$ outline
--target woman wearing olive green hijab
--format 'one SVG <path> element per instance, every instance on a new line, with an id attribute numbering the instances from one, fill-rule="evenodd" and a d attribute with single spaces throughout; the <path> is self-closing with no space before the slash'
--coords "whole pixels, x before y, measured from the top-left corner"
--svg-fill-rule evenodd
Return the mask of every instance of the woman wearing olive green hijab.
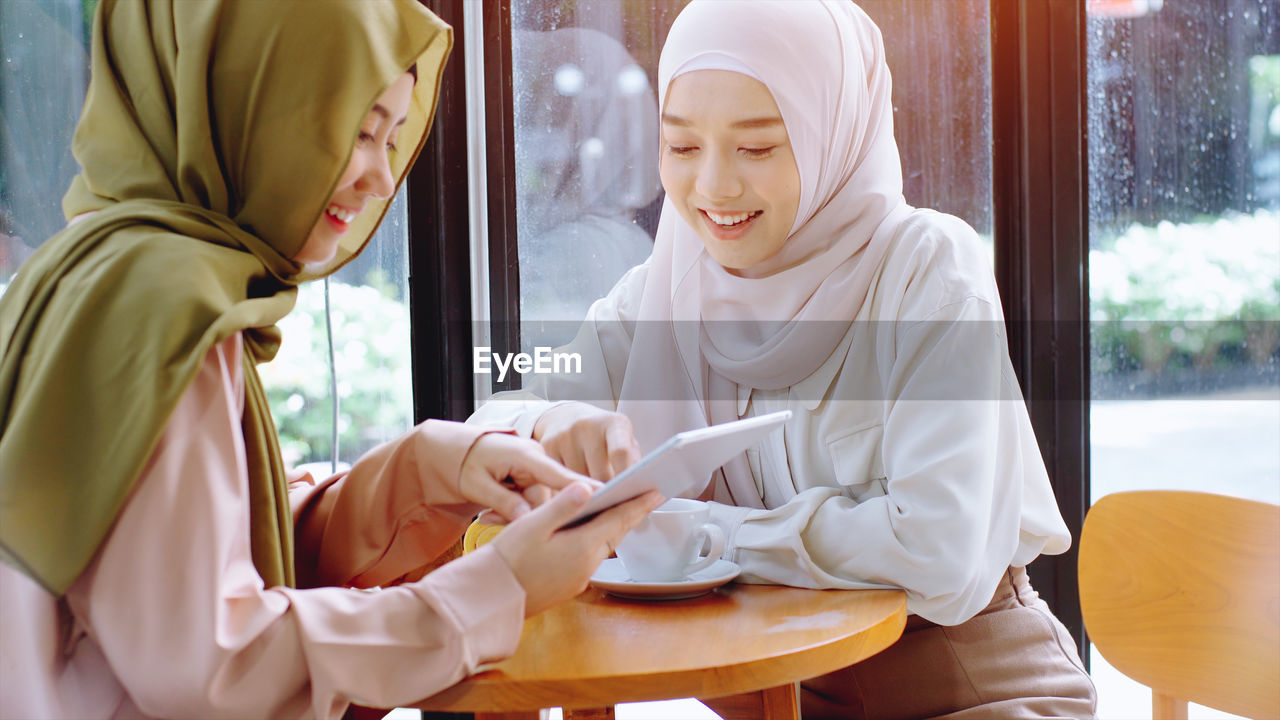
<path id="1" fill-rule="evenodd" d="M 275 323 L 292 308 L 298 283 L 331 273 L 362 249 L 425 140 L 451 39 L 450 30 L 412 0 L 236 1 L 102 0 L 94 25 L 92 80 L 73 148 L 82 169 L 63 201 L 70 224 L 24 264 L 0 304 L 0 716 L 340 716 L 351 702 L 387 708 L 428 696 L 515 648 L 523 617 L 576 594 L 609 548 L 660 498 L 645 496 L 568 532 L 554 531 L 584 503 L 589 481 L 547 460 L 536 447 L 512 436 L 432 420 L 361 458 L 347 474 L 316 483 L 285 471 L 255 364 L 269 361 L 282 341 Z M 485 506 L 514 521 L 487 547 L 410 582 Z M 350 588 L 394 585 L 373 593 Z"/>

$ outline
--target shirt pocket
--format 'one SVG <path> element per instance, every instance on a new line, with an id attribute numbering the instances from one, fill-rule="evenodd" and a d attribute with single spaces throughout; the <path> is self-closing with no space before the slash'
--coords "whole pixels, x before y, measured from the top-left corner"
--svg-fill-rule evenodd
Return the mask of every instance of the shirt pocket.
<path id="1" fill-rule="evenodd" d="M 828 440 L 827 447 L 833 465 L 835 480 L 854 501 L 860 502 L 886 494 L 886 480 L 882 457 L 883 424 L 875 423 Z"/>

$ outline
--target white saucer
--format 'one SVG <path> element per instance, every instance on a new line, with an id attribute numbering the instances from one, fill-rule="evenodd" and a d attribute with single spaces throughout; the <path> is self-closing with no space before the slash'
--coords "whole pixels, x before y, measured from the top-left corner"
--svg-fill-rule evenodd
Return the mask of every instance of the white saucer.
<path id="1" fill-rule="evenodd" d="M 590 585 L 615 596 L 631 599 L 650 600 L 670 600 L 697 597 L 731 581 L 739 575 L 741 568 L 733 562 L 722 559 L 680 581 L 670 582 L 642 582 L 631 579 L 620 559 L 610 558 L 603 561 L 590 580 Z"/>

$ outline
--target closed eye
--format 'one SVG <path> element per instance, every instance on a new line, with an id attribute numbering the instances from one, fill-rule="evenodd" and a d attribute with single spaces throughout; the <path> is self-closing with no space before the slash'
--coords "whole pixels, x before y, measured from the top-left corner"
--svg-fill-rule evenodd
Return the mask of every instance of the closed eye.
<path id="1" fill-rule="evenodd" d="M 741 150 L 748 158 L 759 159 L 768 157 L 777 146 L 771 146 L 764 148 L 741 148 Z"/>
<path id="2" fill-rule="evenodd" d="M 691 155 L 698 150 L 697 146 L 669 146 L 667 148 L 668 153 L 672 155 L 682 157 Z"/>

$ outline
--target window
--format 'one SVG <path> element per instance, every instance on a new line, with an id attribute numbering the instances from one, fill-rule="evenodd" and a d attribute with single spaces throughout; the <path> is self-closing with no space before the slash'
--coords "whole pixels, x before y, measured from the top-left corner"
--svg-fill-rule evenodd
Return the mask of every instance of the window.
<path id="1" fill-rule="evenodd" d="M 83 103 L 88 80 L 89 29 L 96 0 L 7 0 L 0 4 L 0 56 L 4 65 L 0 77 L 0 293 L 24 259 L 44 240 L 65 226 L 60 201 L 78 168 L 71 154 L 71 140 Z"/>
<path id="2" fill-rule="evenodd" d="M 1088 30 L 1089 293 L 1091 340 L 1090 470 L 1093 500 L 1111 492 L 1143 488 L 1194 489 L 1280 503 L 1280 222 L 1280 5 L 1271 0 L 1236 0 L 1220 3 L 1148 0 L 1141 2 L 1092 2 Z M 1149 694 L 1118 675 L 1094 652 L 1093 672 L 1101 678 L 1099 716 L 1118 717 L 1149 711 Z M 1200 707 L 1191 716 L 1209 717 Z"/>

